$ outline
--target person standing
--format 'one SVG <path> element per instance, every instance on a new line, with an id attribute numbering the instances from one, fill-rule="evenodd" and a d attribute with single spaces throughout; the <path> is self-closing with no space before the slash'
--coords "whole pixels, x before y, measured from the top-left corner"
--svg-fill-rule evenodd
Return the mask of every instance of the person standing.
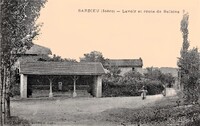
<path id="1" fill-rule="evenodd" d="M 147 91 L 145 88 L 145 87 L 144 85 L 140 91 L 143 92 L 141 94 L 142 100 L 146 99 L 146 95 Z"/>

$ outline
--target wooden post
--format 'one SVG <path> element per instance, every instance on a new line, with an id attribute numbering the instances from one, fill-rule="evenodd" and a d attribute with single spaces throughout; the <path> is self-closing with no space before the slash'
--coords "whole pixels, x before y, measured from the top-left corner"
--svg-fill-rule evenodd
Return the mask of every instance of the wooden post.
<path id="1" fill-rule="evenodd" d="M 50 90 L 49 97 L 53 97 L 52 86 L 52 79 L 49 79 L 50 83 Z"/>
<path id="2" fill-rule="evenodd" d="M 76 89 L 76 80 L 72 80 L 74 81 L 74 86 L 73 97 L 76 97 L 77 96 Z"/>
<path id="3" fill-rule="evenodd" d="M 20 77 L 20 92 L 21 98 L 27 98 L 27 75 L 21 74 Z"/>
<path id="4" fill-rule="evenodd" d="M 78 77 L 77 76 L 73 76 L 72 80 L 73 79 L 74 88 L 73 93 L 73 97 L 76 97 L 77 96 L 76 89 L 76 82 L 78 79 Z"/>
<path id="5" fill-rule="evenodd" d="M 97 96 L 98 98 L 102 97 L 102 76 L 98 76 L 97 79 Z"/>
<path id="6" fill-rule="evenodd" d="M 50 87 L 49 97 L 53 97 L 53 91 L 52 87 L 53 81 L 55 78 L 55 76 L 51 75 L 53 76 L 47 76 L 47 77 L 49 81 L 50 85 L 49 89 Z"/>
<path id="7" fill-rule="evenodd" d="M 102 78 L 99 74 L 98 76 L 94 76 L 94 82 L 93 91 L 93 95 L 98 98 L 102 97 Z"/>

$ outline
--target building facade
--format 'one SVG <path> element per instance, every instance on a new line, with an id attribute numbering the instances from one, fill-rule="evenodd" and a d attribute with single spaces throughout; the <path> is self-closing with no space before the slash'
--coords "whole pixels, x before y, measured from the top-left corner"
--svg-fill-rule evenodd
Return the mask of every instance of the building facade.
<path id="1" fill-rule="evenodd" d="M 137 72 L 141 71 L 143 66 L 143 62 L 141 58 L 137 59 L 111 59 L 107 60 L 107 64 L 106 62 L 105 67 L 115 67 L 119 68 L 121 72 L 120 71 L 120 75 L 122 75 L 122 76 L 126 73 L 132 71 L 137 71 Z"/>

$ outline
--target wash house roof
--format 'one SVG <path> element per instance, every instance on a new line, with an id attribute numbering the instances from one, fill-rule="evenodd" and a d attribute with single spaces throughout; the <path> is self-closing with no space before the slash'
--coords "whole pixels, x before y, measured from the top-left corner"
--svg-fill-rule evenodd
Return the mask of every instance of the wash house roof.
<path id="1" fill-rule="evenodd" d="M 19 72 L 20 74 L 35 75 L 101 75 L 105 73 L 104 69 L 101 63 L 78 63 L 60 62 L 42 62 L 36 61 L 38 62 L 21 62 L 20 65 Z"/>
<path id="2" fill-rule="evenodd" d="M 143 62 L 141 58 L 137 59 L 109 59 L 107 64 L 106 65 L 106 66 L 110 66 L 125 67 L 142 67 L 143 66 Z"/>

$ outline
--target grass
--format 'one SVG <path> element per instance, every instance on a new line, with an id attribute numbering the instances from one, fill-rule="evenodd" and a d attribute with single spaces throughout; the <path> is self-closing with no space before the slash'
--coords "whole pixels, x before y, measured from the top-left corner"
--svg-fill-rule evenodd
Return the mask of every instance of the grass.
<path id="1" fill-rule="evenodd" d="M 199 126 L 200 124 L 200 105 L 187 105 L 187 106 L 182 104 L 178 105 L 177 102 L 180 99 L 177 97 L 165 97 L 165 98 L 161 100 L 147 106 L 140 108 L 136 109 L 124 108 L 120 108 L 108 110 L 104 112 L 105 119 L 106 121 L 117 122 L 124 124 L 135 124 L 139 125 L 140 124 L 144 124 L 152 126 L 169 125 L 195 126 Z"/>
<path id="2" fill-rule="evenodd" d="M 16 116 L 11 116 L 8 121 L 7 125 L 12 126 L 31 126 L 31 125 L 28 120 L 23 119 Z"/>

